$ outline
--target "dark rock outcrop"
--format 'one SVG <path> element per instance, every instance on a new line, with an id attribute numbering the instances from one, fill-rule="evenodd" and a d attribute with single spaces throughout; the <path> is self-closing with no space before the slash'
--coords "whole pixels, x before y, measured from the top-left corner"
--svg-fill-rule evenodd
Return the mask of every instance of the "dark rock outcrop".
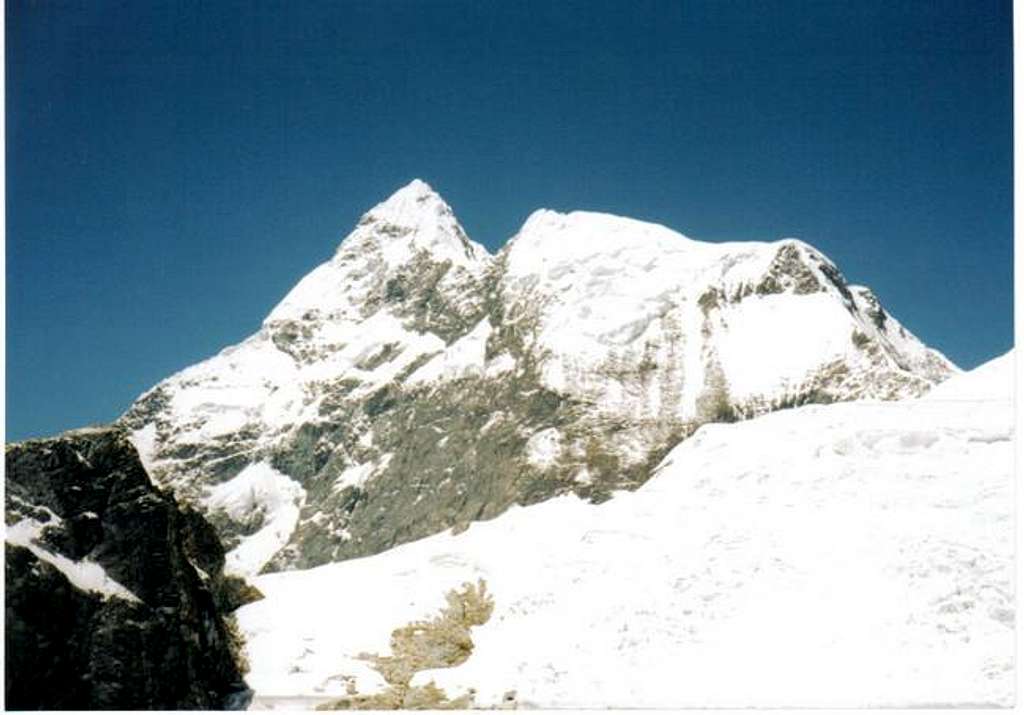
<path id="1" fill-rule="evenodd" d="M 235 655 L 239 645 L 226 612 L 258 596 L 245 582 L 223 576 L 224 552 L 213 528 L 196 512 L 180 508 L 172 497 L 153 486 L 132 446 L 120 429 L 97 428 L 66 433 L 56 437 L 6 446 L 6 704 L 9 709 L 227 709 L 244 707 L 250 696 Z"/>

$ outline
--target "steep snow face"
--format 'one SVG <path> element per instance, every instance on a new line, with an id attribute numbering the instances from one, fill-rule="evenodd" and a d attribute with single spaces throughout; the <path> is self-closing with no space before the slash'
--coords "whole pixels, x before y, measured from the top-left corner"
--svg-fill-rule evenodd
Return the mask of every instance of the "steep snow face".
<path id="1" fill-rule="evenodd" d="M 162 382 L 140 398 L 123 419 L 155 479 L 205 508 L 232 546 L 254 538 L 252 519 L 237 510 L 214 513 L 208 490 L 260 463 L 298 486 L 306 497 L 280 550 L 261 569 L 301 567 L 372 553 L 439 531 L 498 515 L 513 504 L 535 503 L 568 492 L 597 502 L 647 481 L 651 468 L 670 448 L 705 422 L 749 417 L 796 404 L 872 397 L 890 399 L 919 395 L 957 370 L 889 317 L 868 289 L 848 286 L 833 263 L 809 246 L 792 238 L 772 243 L 701 243 L 654 224 L 595 213 L 537 211 L 499 254 L 493 257 L 466 236 L 448 205 L 424 183 L 416 180 L 365 214 L 331 259 L 303 278 L 247 340 Z"/>
<path id="2" fill-rule="evenodd" d="M 772 243 L 700 243 L 657 225 L 602 214 L 578 212 L 565 215 L 545 210 L 534 213 L 508 247 L 502 285 L 513 313 L 534 324 L 535 349 L 542 357 L 542 381 L 553 390 L 574 393 L 612 414 L 639 419 L 693 419 L 700 411 L 699 399 L 710 392 L 721 392 L 743 412 L 760 413 L 784 395 L 815 389 L 831 400 L 870 396 L 890 399 L 919 394 L 956 370 L 946 359 L 925 347 L 883 311 L 868 289 L 848 287 L 833 263 L 809 246 L 792 238 Z M 643 391 L 643 382 L 655 382 Z"/>
<path id="3" fill-rule="evenodd" d="M 346 681 L 365 694 L 385 687 L 361 652 L 387 655 L 391 630 L 435 614 L 447 590 L 483 578 L 496 603 L 489 622 L 473 630 L 473 655 L 457 668 L 420 672 L 412 685 L 433 681 L 452 698 L 474 689 L 479 706 L 588 707 L 829 707 L 1008 706 L 1014 703 L 1013 464 L 1012 355 L 994 364 L 948 382 L 949 399 L 809 405 L 738 423 L 706 425 L 666 456 L 647 485 L 597 506 L 567 496 L 509 512 L 457 535 L 440 534 L 369 557 L 297 572 L 260 576 L 255 582 L 267 598 L 237 612 L 253 667 L 248 680 L 261 697 L 345 695 Z"/>

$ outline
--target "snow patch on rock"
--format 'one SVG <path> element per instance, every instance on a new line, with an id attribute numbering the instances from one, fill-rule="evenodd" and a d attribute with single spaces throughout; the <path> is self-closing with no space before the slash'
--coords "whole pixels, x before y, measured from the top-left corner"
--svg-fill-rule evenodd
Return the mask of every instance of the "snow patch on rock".
<path id="1" fill-rule="evenodd" d="M 550 466 L 556 462 L 562 451 L 562 436 L 557 428 L 549 428 L 537 432 L 529 438 L 526 444 L 526 456 L 528 461 L 535 466 L 542 468 Z"/>
<path id="2" fill-rule="evenodd" d="M 135 448 L 146 471 L 151 475 L 151 468 L 156 452 L 157 427 L 155 423 L 150 423 L 139 429 L 134 431 L 129 434 L 128 439 Z"/>
<path id="3" fill-rule="evenodd" d="M 487 340 L 493 330 L 489 322 L 485 319 L 479 322 L 474 329 L 451 345 L 441 353 L 419 368 L 407 379 L 406 384 L 414 385 L 441 380 L 449 380 L 482 374 L 484 368 Z"/>
<path id="4" fill-rule="evenodd" d="M 361 487 L 376 472 L 385 470 L 390 462 L 393 455 L 386 452 L 380 459 L 348 467 L 337 477 L 332 486 L 333 491 L 340 491 L 347 487 Z"/>
<path id="5" fill-rule="evenodd" d="M 211 512 L 224 511 L 232 518 L 243 522 L 258 515 L 262 518 L 262 526 L 254 534 L 242 538 L 241 543 L 226 554 L 225 573 L 242 576 L 254 576 L 288 541 L 298 522 L 300 511 L 306 499 L 305 490 L 296 482 L 264 462 L 258 462 L 248 466 L 232 479 L 212 487 L 203 502 Z"/>
<path id="6" fill-rule="evenodd" d="M 63 574 L 73 586 L 81 591 L 98 594 L 104 598 L 119 598 L 130 602 L 141 603 L 140 599 L 126 587 L 109 576 L 101 565 L 87 558 L 76 561 L 43 548 L 38 541 L 44 528 L 48 525 L 31 519 L 23 519 L 5 528 L 5 542 L 25 548 L 39 559 L 51 565 Z M 56 520 L 48 523 L 55 526 L 60 520 L 50 511 L 51 518 Z"/>

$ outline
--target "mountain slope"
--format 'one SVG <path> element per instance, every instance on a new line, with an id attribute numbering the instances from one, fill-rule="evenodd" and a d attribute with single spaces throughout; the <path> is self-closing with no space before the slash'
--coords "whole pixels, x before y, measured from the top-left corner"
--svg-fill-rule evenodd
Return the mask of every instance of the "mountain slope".
<path id="1" fill-rule="evenodd" d="M 473 630 L 470 658 L 457 667 L 420 672 L 411 684 L 435 683 L 452 699 L 470 695 L 478 706 L 605 707 L 717 707 L 1010 706 L 1014 702 L 1013 469 L 1012 355 L 949 381 L 946 393 L 915 400 L 803 406 L 731 425 L 706 425 L 667 455 L 647 485 L 597 506 L 566 496 L 471 526 L 465 533 L 437 535 L 373 556 L 303 571 L 263 575 L 255 581 L 268 598 L 239 610 L 239 621 L 247 637 L 257 706 L 290 696 L 351 697 L 384 690 L 385 682 L 362 654 L 388 654 L 393 629 L 431 617 L 461 583 L 483 580 L 495 603 L 488 621 Z"/>
<path id="2" fill-rule="evenodd" d="M 709 244 L 693 241 L 660 226 L 601 214 L 537 211 L 495 257 L 469 240 L 445 202 L 423 182 L 415 181 L 366 214 L 330 260 L 305 277 L 268 316 L 258 333 L 212 358 L 170 377 L 142 396 L 122 418 L 155 478 L 204 509 L 232 550 L 228 567 L 239 573 L 300 567 L 379 552 L 400 543 L 498 515 L 514 504 L 531 504 L 569 492 L 596 502 L 645 482 L 662 455 L 703 423 L 746 417 L 797 404 L 873 397 L 888 399 L 919 395 L 957 370 L 946 359 L 924 346 L 884 311 L 869 289 L 849 286 L 829 260 L 802 242 Z"/>

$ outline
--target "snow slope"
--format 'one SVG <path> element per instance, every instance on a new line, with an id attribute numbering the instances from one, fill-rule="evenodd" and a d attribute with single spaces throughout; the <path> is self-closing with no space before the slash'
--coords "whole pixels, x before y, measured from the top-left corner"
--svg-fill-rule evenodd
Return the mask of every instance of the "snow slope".
<path id="1" fill-rule="evenodd" d="M 474 525 L 460 535 L 439 534 L 366 558 L 255 578 L 266 599 L 237 611 L 252 668 L 248 678 L 260 705 L 284 696 L 343 695 L 347 676 L 364 693 L 384 686 L 359 653 L 387 654 L 390 630 L 435 614 L 448 590 L 483 577 L 497 604 L 490 621 L 472 631 L 476 650 L 461 667 L 418 673 L 414 685 L 433 680 L 452 697 L 474 688 L 478 705 L 499 705 L 511 690 L 517 704 L 547 707 L 656 707 L 1012 705 L 1014 701 L 1013 466 L 1012 353 L 948 383 L 945 394 L 918 400 L 813 405 L 777 412 L 739 424 L 708 424 L 666 456 L 647 485 L 597 506 L 563 496 Z"/>

